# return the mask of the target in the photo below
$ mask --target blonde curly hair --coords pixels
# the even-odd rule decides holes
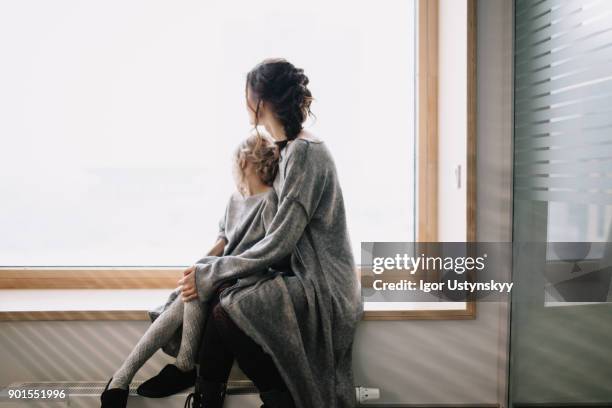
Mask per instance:
[[[253,134],[242,141],[235,151],[234,156],[234,175],[237,187],[241,194],[246,195],[247,190],[244,171],[240,163],[248,162],[253,166],[255,173],[265,185],[272,186],[274,180],[278,172],[279,150],[275,143],[271,141],[264,136],[257,134]]]

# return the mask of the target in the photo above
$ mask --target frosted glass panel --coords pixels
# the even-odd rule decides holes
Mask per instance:
[[[518,199],[563,203],[606,206],[612,203],[612,5],[605,1],[516,1],[515,82],[515,192]],[[564,241],[568,239],[557,234],[552,239]],[[584,234],[581,239],[588,240],[592,238]],[[610,219],[608,214],[602,219]]]
[[[515,4],[515,26],[514,218],[513,292],[512,297],[510,363],[510,407],[551,406],[612,406],[612,319],[612,176],[612,2],[581,0],[517,0]],[[566,252],[559,257],[538,249],[532,242],[573,242],[569,247],[559,243],[557,248],[587,248],[582,254]],[[577,286],[588,281],[589,302],[567,301]],[[602,243],[591,248],[591,242]]]

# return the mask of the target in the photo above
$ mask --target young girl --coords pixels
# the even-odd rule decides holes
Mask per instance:
[[[159,349],[176,358],[175,364],[169,364],[156,376],[141,385],[138,390],[139,394],[149,397],[164,397],[181,391],[193,385],[196,377],[195,365],[200,338],[207,315],[206,299],[185,301],[180,295],[181,286],[173,291],[165,304],[149,312],[152,323],[122,365],[113,375],[101,396],[102,408],[126,407],[129,385],[139,368]],[[263,238],[276,211],[277,201],[275,190],[271,187],[277,172],[279,155],[275,144],[261,136],[256,134],[249,137],[240,144],[235,153],[234,177],[239,191],[231,195],[225,213],[220,222],[218,240],[206,257],[200,259],[195,263],[205,263],[214,261],[219,256],[240,254]],[[231,283],[238,285],[257,279],[257,274],[232,282],[225,282],[224,289]]]

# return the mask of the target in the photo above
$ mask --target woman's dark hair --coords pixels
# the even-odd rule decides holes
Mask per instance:
[[[302,125],[309,115],[313,115],[310,108],[313,98],[308,86],[309,80],[301,68],[297,68],[289,62],[281,58],[276,58],[265,60],[258,64],[247,74],[245,92],[249,88],[256,103],[255,114],[256,128],[261,102],[269,103],[275,115],[282,125],[284,129],[287,141],[295,139],[303,128]],[[282,148],[287,142],[276,143]]]

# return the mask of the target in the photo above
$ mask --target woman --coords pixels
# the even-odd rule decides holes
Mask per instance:
[[[254,67],[246,77],[246,99],[251,122],[254,126],[263,125],[281,148],[279,171],[273,184],[278,197],[278,207],[264,238],[239,255],[224,256],[211,263],[197,263],[185,271],[182,290],[185,299],[199,298],[201,302],[214,299],[219,287],[235,279],[249,276],[267,265],[274,265],[290,255],[290,264],[287,273],[273,273],[249,287],[227,287],[220,294],[205,333],[218,332],[217,342],[202,341],[203,356],[212,354],[210,347],[226,348],[220,354],[234,355],[239,365],[256,385],[263,384],[275,387],[260,393],[266,407],[337,407],[342,408],[355,406],[355,395],[351,364],[352,346],[356,325],[362,313],[362,302],[347,227],[342,194],[333,160],[325,144],[301,127],[310,111],[311,94],[307,86],[309,81],[302,71],[283,59],[268,59]],[[194,397],[196,406],[208,407],[221,406],[213,398],[224,393],[209,380],[199,378]],[[209,362],[201,357],[200,369],[205,371]],[[262,355],[269,357],[276,374]],[[236,337],[244,341],[219,341]],[[277,374],[282,381],[268,381]],[[251,350],[254,355],[243,351],[243,347]]]

